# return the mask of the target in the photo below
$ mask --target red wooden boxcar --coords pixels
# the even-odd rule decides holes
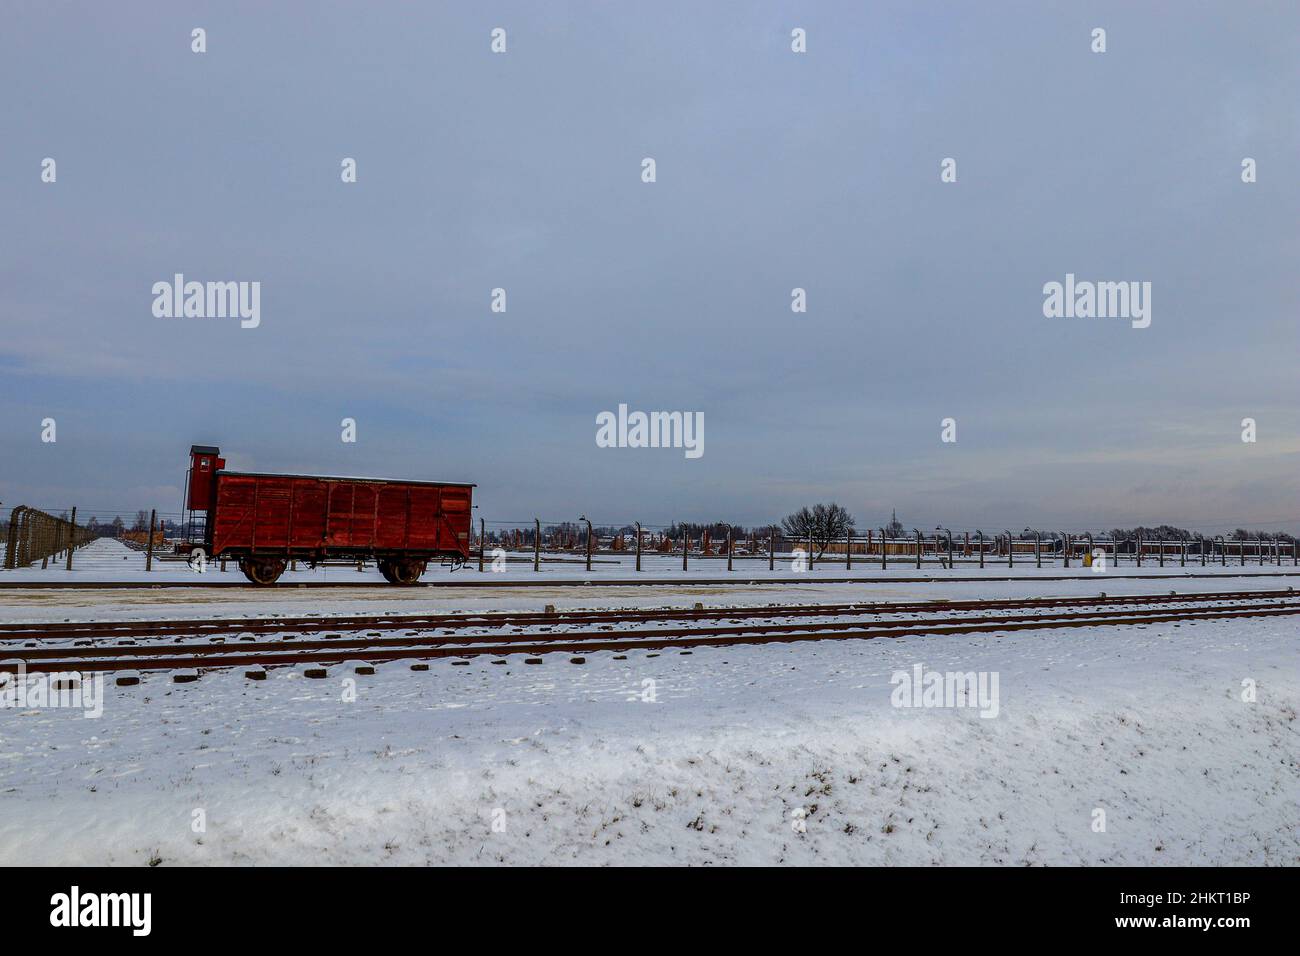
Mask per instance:
[[[208,559],[235,559],[251,582],[270,585],[282,574],[289,560],[300,560],[313,565],[327,558],[375,559],[383,576],[393,584],[414,584],[433,558],[463,562],[470,550],[472,484],[462,483],[250,473],[226,471],[218,449],[208,446],[193,446],[186,509],[202,513],[202,534],[194,533],[186,549],[201,548]]]

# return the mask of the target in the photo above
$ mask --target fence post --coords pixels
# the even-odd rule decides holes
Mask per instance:
[[[591,520],[584,517],[582,520],[585,520],[588,526],[588,533],[586,547],[586,570],[590,573],[592,566],[592,555],[594,531]]]
[[[536,573],[540,568],[540,520],[535,518],[534,556],[533,569]]]
[[[769,569],[770,571],[774,570],[775,548],[776,534],[773,528],[769,533]]]
[[[1008,529],[1007,531],[1008,567],[1014,567],[1014,554],[1013,541],[1011,533]]]
[[[1042,560],[1041,549],[1041,533],[1036,531],[1035,548],[1036,565],[1038,568],[1042,568],[1041,558]]]
[[[922,567],[922,549],[921,534],[918,529],[914,527],[914,532],[916,536],[916,568],[919,569]]]
[[[16,505],[11,511],[7,539],[7,545],[4,565],[5,569],[12,569],[16,568],[18,534],[21,516],[26,507]]]
[[[1159,566],[1164,567],[1164,539],[1158,536],[1157,541],[1159,549]]]
[[[636,560],[635,571],[642,571],[642,530],[640,522],[636,522]]]
[[[814,565],[813,560],[813,529],[810,523],[808,534],[808,562],[807,564],[808,570],[812,570]]]
[[[152,563],[154,534],[156,523],[156,509],[152,509],[151,512],[146,553],[146,572],[151,571]]]
[[[733,528],[728,524],[727,537],[727,571],[733,571]]]
[[[1135,544],[1136,566],[1141,568],[1142,564],[1142,538],[1139,531],[1136,535]]]
[[[882,526],[881,531],[881,566],[882,570],[887,569],[887,541],[885,529]]]
[[[485,536],[485,520],[480,517],[480,534],[478,564],[478,570],[480,573],[484,571],[484,556],[486,539]]]
[[[68,549],[66,560],[66,570],[71,572],[73,564],[73,552],[75,549],[76,527],[76,520],[77,510],[74,506],[71,510],[71,516],[70,521],[73,537],[73,546]]]

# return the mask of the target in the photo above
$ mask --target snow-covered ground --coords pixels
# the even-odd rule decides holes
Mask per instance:
[[[260,683],[217,671],[187,685],[148,673],[138,687],[106,686],[102,718],[60,709],[0,710],[0,863],[461,863],[1232,864],[1300,864],[1300,647],[1294,618],[701,649],[690,653],[589,654],[582,665],[551,653],[542,664],[434,661],[421,673],[398,661],[360,677],[337,665],[323,681],[281,668]],[[1155,581],[1097,581],[1100,575],[1075,582],[766,586],[729,590],[701,587],[418,592],[400,589],[345,592],[76,592],[77,605],[29,603],[30,592],[0,592],[0,620],[285,613],[469,608],[754,603],[1155,591]],[[923,669],[998,676],[997,716],[984,718],[974,707],[895,708],[892,675]],[[1286,587],[1294,578],[1177,582],[1178,590]]]

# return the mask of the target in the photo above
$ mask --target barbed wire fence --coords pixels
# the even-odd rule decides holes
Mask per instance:
[[[521,566],[592,570],[617,565],[630,571],[705,568],[734,571],[756,568],[798,570],[839,567],[847,571],[896,568],[1132,566],[1300,565],[1300,550],[1295,537],[1283,532],[1205,536],[1189,532],[1177,537],[1083,531],[956,531],[940,526],[930,532],[881,527],[834,536],[789,534],[776,525],[744,526],[721,522],[677,522],[647,525],[636,521],[594,521],[582,514],[570,519],[473,520],[469,558],[470,568],[498,571]],[[184,561],[184,513],[166,510],[97,509],[93,515],[114,515],[107,525],[94,518],[78,522],[77,508],[43,509],[22,505],[0,511],[0,547],[4,547],[2,569],[60,566],[71,571],[73,553],[99,537],[111,537],[145,555],[146,571],[157,561]],[[130,528],[119,516],[133,516]],[[350,560],[328,564],[363,565]]]
[[[3,565],[5,569],[26,568],[40,561],[42,569],[48,568],[52,560],[64,560],[66,568],[71,569],[73,551],[90,543],[97,535],[76,524],[74,511],[72,516],[57,516],[32,507],[18,506],[11,510],[4,531],[5,551]]]
[[[828,538],[815,532],[797,537],[770,525],[747,529],[723,522],[650,525],[633,522],[598,524],[582,516],[575,520],[490,521],[476,517],[470,559],[482,568],[495,559],[497,571],[510,564],[531,563],[535,571],[546,563],[582,564],[588,570],[601,563],[621,563],[642,571],[648,558],[680,560],[683,571],[695,563],[726,564],[727,571],[759,562],[774,570],[778,560],[802,568],[840,566],[847,570],[857,568],[989,566],[1133,566],[1283,564],[1300,565],[1300,544],[1285,531],[1248,538],[1189,534],[1177,537],[1136,534],[1118,536],[1100,532],[956,532],[940,527],[929,533],[914,528],[910,534],[882,527]]]

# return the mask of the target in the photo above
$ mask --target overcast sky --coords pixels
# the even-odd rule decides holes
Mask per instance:
[[[1217,533],[1240,525],[1299,528],[1300,346],[1300,6],[1289,3],[822,3],[7,3],[0,14],[0,502],[99,513],[178,509],[189,445],[219,444],[234,468],[474,481],[487,519],[769,522],[805,503],[835,498],[868,527],[897,511],[907,527],[1095,529],[1167,522]],[[189,280],[261,282],[261,321],[155,318],[151,286],[180,272]],[[596,447],[596,415],[619,407],[704,413],[704,452]],[[1043,284],[1065,278],[1152,283],[1150,328],[1119,319],[1043,317]],[[342,418],[356,418],[358,442],[340,442]],[[791,312],[792,288],[807,289],[808,312]],[[341,182],[342,158],[356,158],[358,182]],[[939,181],[944,157],[957,160],[957,183]],[[492,28],[507,30],[507,53],[490,51]],[[942,418],[957,420],[957,442],[940,442]],[[192,28],[207,30],[207,53],[191,52]],[[791,52],[793,28],[807,30],[807,54]],[[494,287],[507,290],[507,312],[489,311]],[[1242,158],[1256,159],[1258,182],[1242,183]],[[57,420],[57,442],[41,442],[42,419]],[[642,158],[656,159],[657,182],[642,183]],[[43,158],[57,160],[57,182],[41,182]],[[1241,441],[1244,417],[1257,420],[1257,443]],[[1091,52],[1093,28],[1106,28],[1106,53]]]

